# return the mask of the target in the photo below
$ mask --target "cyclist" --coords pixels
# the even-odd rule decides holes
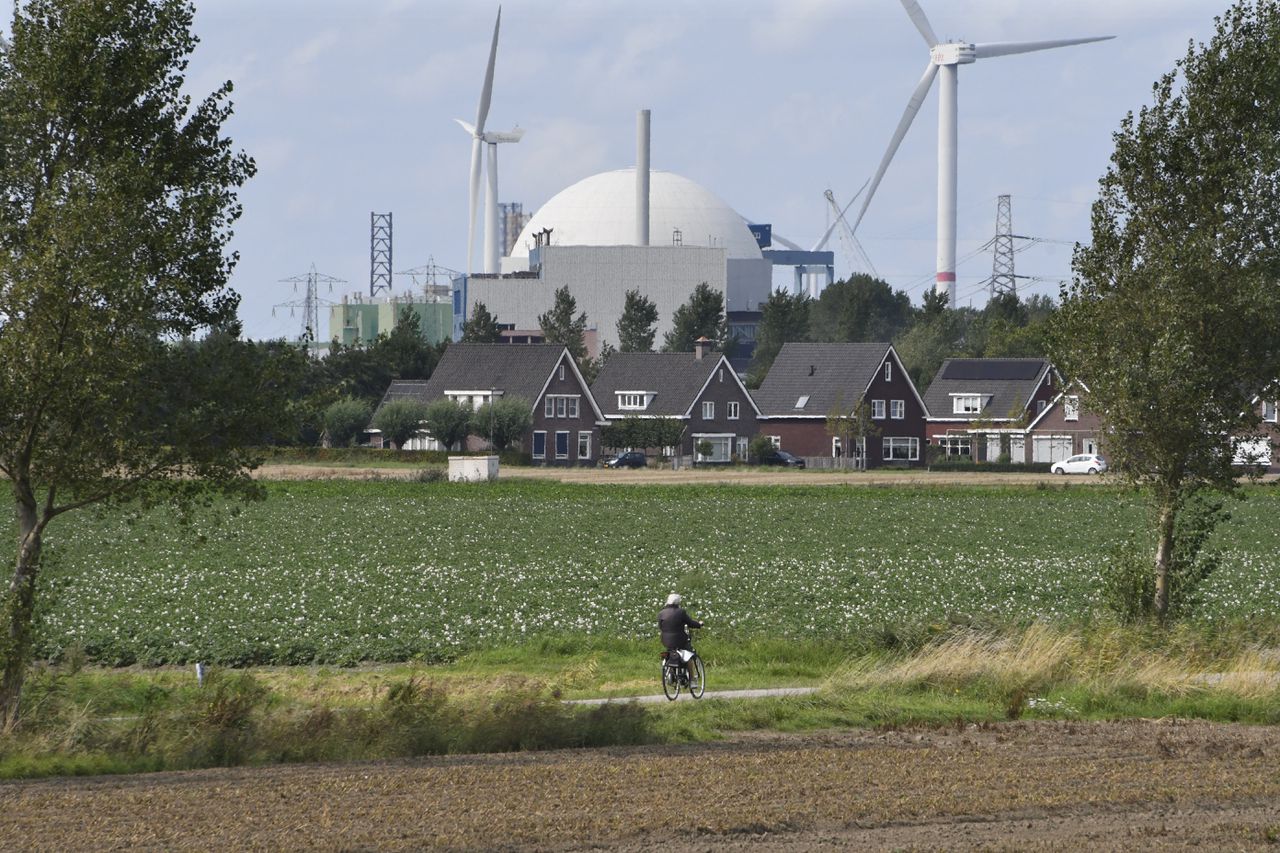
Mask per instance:
[[[660,610],[658,620],[662,643],[669,652],[684,650],[693,651],[687,627],[701,628],[703,623],[691,618],[682,606],[682,599],[679,594],[673,593],[668,596],[665,606]],[[687,661],[682,658],[681,663],[686,683],[690,674]]]

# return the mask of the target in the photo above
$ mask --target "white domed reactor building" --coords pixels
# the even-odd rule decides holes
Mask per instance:
[[[654,347],[661,347],[676,309],[687,302],[694,289],[702,282],[723,294],[730,335],[743,344],[732,357],[739,369],[754,347],[755,331],[763,304],[773,288],[773,266],[795,268],[797,291],[802,287],[802,275],[818,269],[820,279],[831,282],[833,257],[830,251],[805,251],[787,242],[788,251],[768,250],[772,237],[769,225],[752,225],[712,192],[692,180],[670,172],[649,169],[649,110],[641,110],[637,122],[637,167],[591,175],[555,195],[531,217],[500,264],[501,272],[459,276],[453,283],[454,336],[457,340],[476,303],[482,303],[516,341],[540,334],[538,317],[553,307],[555,290],[567,286],[588,325],[588,350],[595,357],[604,344],[618,345],[617,324],[623,312],[626,292],[635,290],[655,303],[659,314]],[[694,348],[691,340],[681,348]]]

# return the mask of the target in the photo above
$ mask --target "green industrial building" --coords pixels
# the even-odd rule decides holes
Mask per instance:
[[[376,339],[380,333],[391,332],[400,313],[407,308],[416,313],[423,338],[429,343],[434,344],[452,338],[453,311],[451,302],[416,301],[409,297],[391,297],[367,301],[359,294],[351,297],[344,297],[342,303],[330,306],[329,338],[349,347],[357,342],[368,343]]]

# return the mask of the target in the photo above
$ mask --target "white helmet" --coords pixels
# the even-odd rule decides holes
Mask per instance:
[[[682,600],[681,596],[676,593],[671,593],[666,600],[666,605],[671,606],[673,605],[678,606],[681,604]]]

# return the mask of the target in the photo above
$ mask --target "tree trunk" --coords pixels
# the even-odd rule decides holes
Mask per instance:
[[[32,621],[43,531],[35,506],[19,499],[17,509],[19,532],[15,572],[3,602],[4,635],[0,639],[0,664],[3,668],[0,678],[0,730],[6,730],[17,722],[20,698],[33,638]]]
[[[1158,537],[1155,561],[1155,586],[1154,609],[1159,621],[1163,623],[1167,617],[1169,597],[1169,572],[1172,556],[1176,510],[1174,502],[1166,502],[1159,508]]]

